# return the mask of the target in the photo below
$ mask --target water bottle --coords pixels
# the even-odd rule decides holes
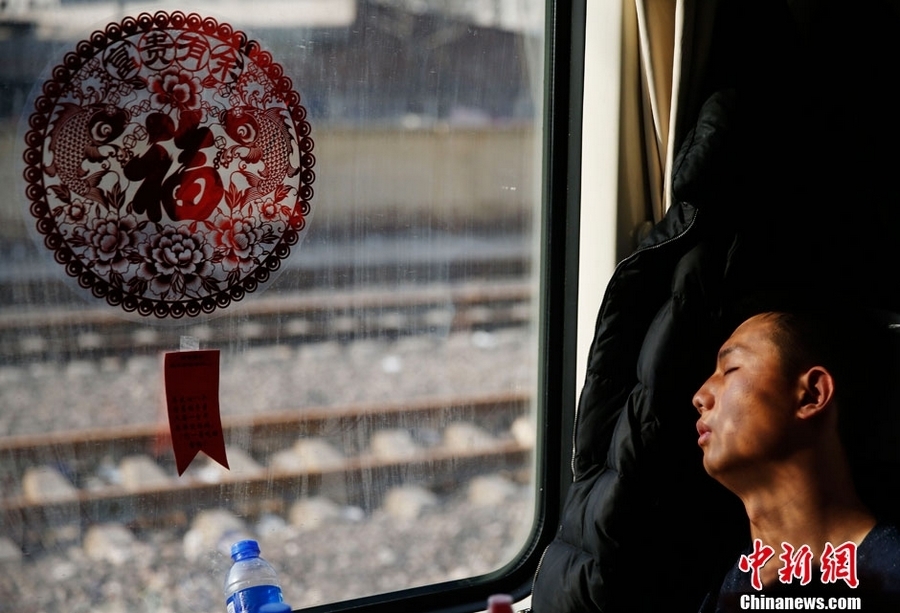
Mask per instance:
[[[248,539],[234,543],[231,548],[231,557],[234,562],[225,581],[225,593],[227,613],[258,613],[261,606],[270,603],[282,603],[283,598],[276,571],[267,561],[260,557],[260,549],[257,541]]]

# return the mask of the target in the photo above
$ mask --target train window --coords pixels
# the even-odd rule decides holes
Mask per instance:
[[[441,585],[448,605],[479,599],[538,550],[548,517],[543,456],[565,455],[540,445],[546,397],[560,397],[554,360],[568,333],[552,311],[573,291],[548,273],[566,254],[549,250],[565,243],[565,208],[550,219],[551,182],[564,177],[566,136],[547,120],[556,110],[547,107],[551,58],[564,62],[567,51],[547,44],[554,12],[538,0],[439,2],[416,0],[265,0],[248,4],[16,0],[0,3],[0,416],[0,588],[5,607],[26,611],[221,611],[230,543],[249,536],[279,571],[285,600],[294,608],[379,606],[389,593],[425,598]],[[482,584],[478,597],[454,592]]]

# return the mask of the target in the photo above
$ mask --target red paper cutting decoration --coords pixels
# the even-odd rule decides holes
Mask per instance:
[[[309,214],[315,161],[306,112],[291,82],[268,52],[228,25],[193,14],[157,12],[115,22],[80,43],[53,70],[34,103],[24,149],[26,195],[39,233],[59,264],[96,297],[130,312],[161,318],[192,317],[226,307],[269,279],[298,242]]]

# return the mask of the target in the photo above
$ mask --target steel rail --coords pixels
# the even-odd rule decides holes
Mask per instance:
[[[16,471],[62,460],[83,465],[77,472],[91,472],[101,457],[119,457],[144,452],[153,455],[173,476],[167,483],[135,486],[110,485],[101,489],[77,489],[41,499],[32,499],[19,492],[0,499],[0,530],[26,547],[39,547],[45,530],[64,525],[117,521],[147,528],[182,523],[192,510],[220,506],[236,508],[241,514],[252,515],[267,511],[283,512],[286,505],[302,496],[313,494],[328,484],[339,483],[347,500],[356,505],[369,508],[378,504],[379,490],[375,491],[370,484],[428,483],[430,487],[452,489],[475,475],[500,471],[518,472],[528,467],[532,447],[508,435],[511,422],[529,413],[530,396],[512,393],[461,397],[427,398],[390,404],[357,404],[338,407],[325,407],[222,419],[226,442],[250,441],[247,451],[263,457],[297,439],[333,436],[354,427],[367,436],[384,429],[409,427],[410,423],[428,423],[437,428],[454,423],[472,423],[495,435],[490,444],[456,449],[440,444],[424,447],[402,457],[381,457],[364,448],[365,442],[338,463],[292,470],[265,465],[259,474],[223,473],[215,483],[201,480],[189,472],[176,479],[170,449],[166,448],[164,427],[154,424],[0,438],[0,462]]]

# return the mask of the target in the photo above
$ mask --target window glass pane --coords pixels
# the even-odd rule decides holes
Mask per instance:
[[[243,537],[255,538],[280,574],[285,601],[298,608],[490,573],[513,561],[530,540],[535,502],[533,453],[538,375],[539,288],[544,6],[536,0],[276,0],[171,4],[50,0],[0,3],[0,385],[0,596],[11,611],[223,611],[229,546]],[[218,369],[188,372],[185,388],[166,399],[164,355],[197,349],[218,351]],[[180,476],[172,437],[197,455]],[[230,471],[206,456],[223,439]]]

